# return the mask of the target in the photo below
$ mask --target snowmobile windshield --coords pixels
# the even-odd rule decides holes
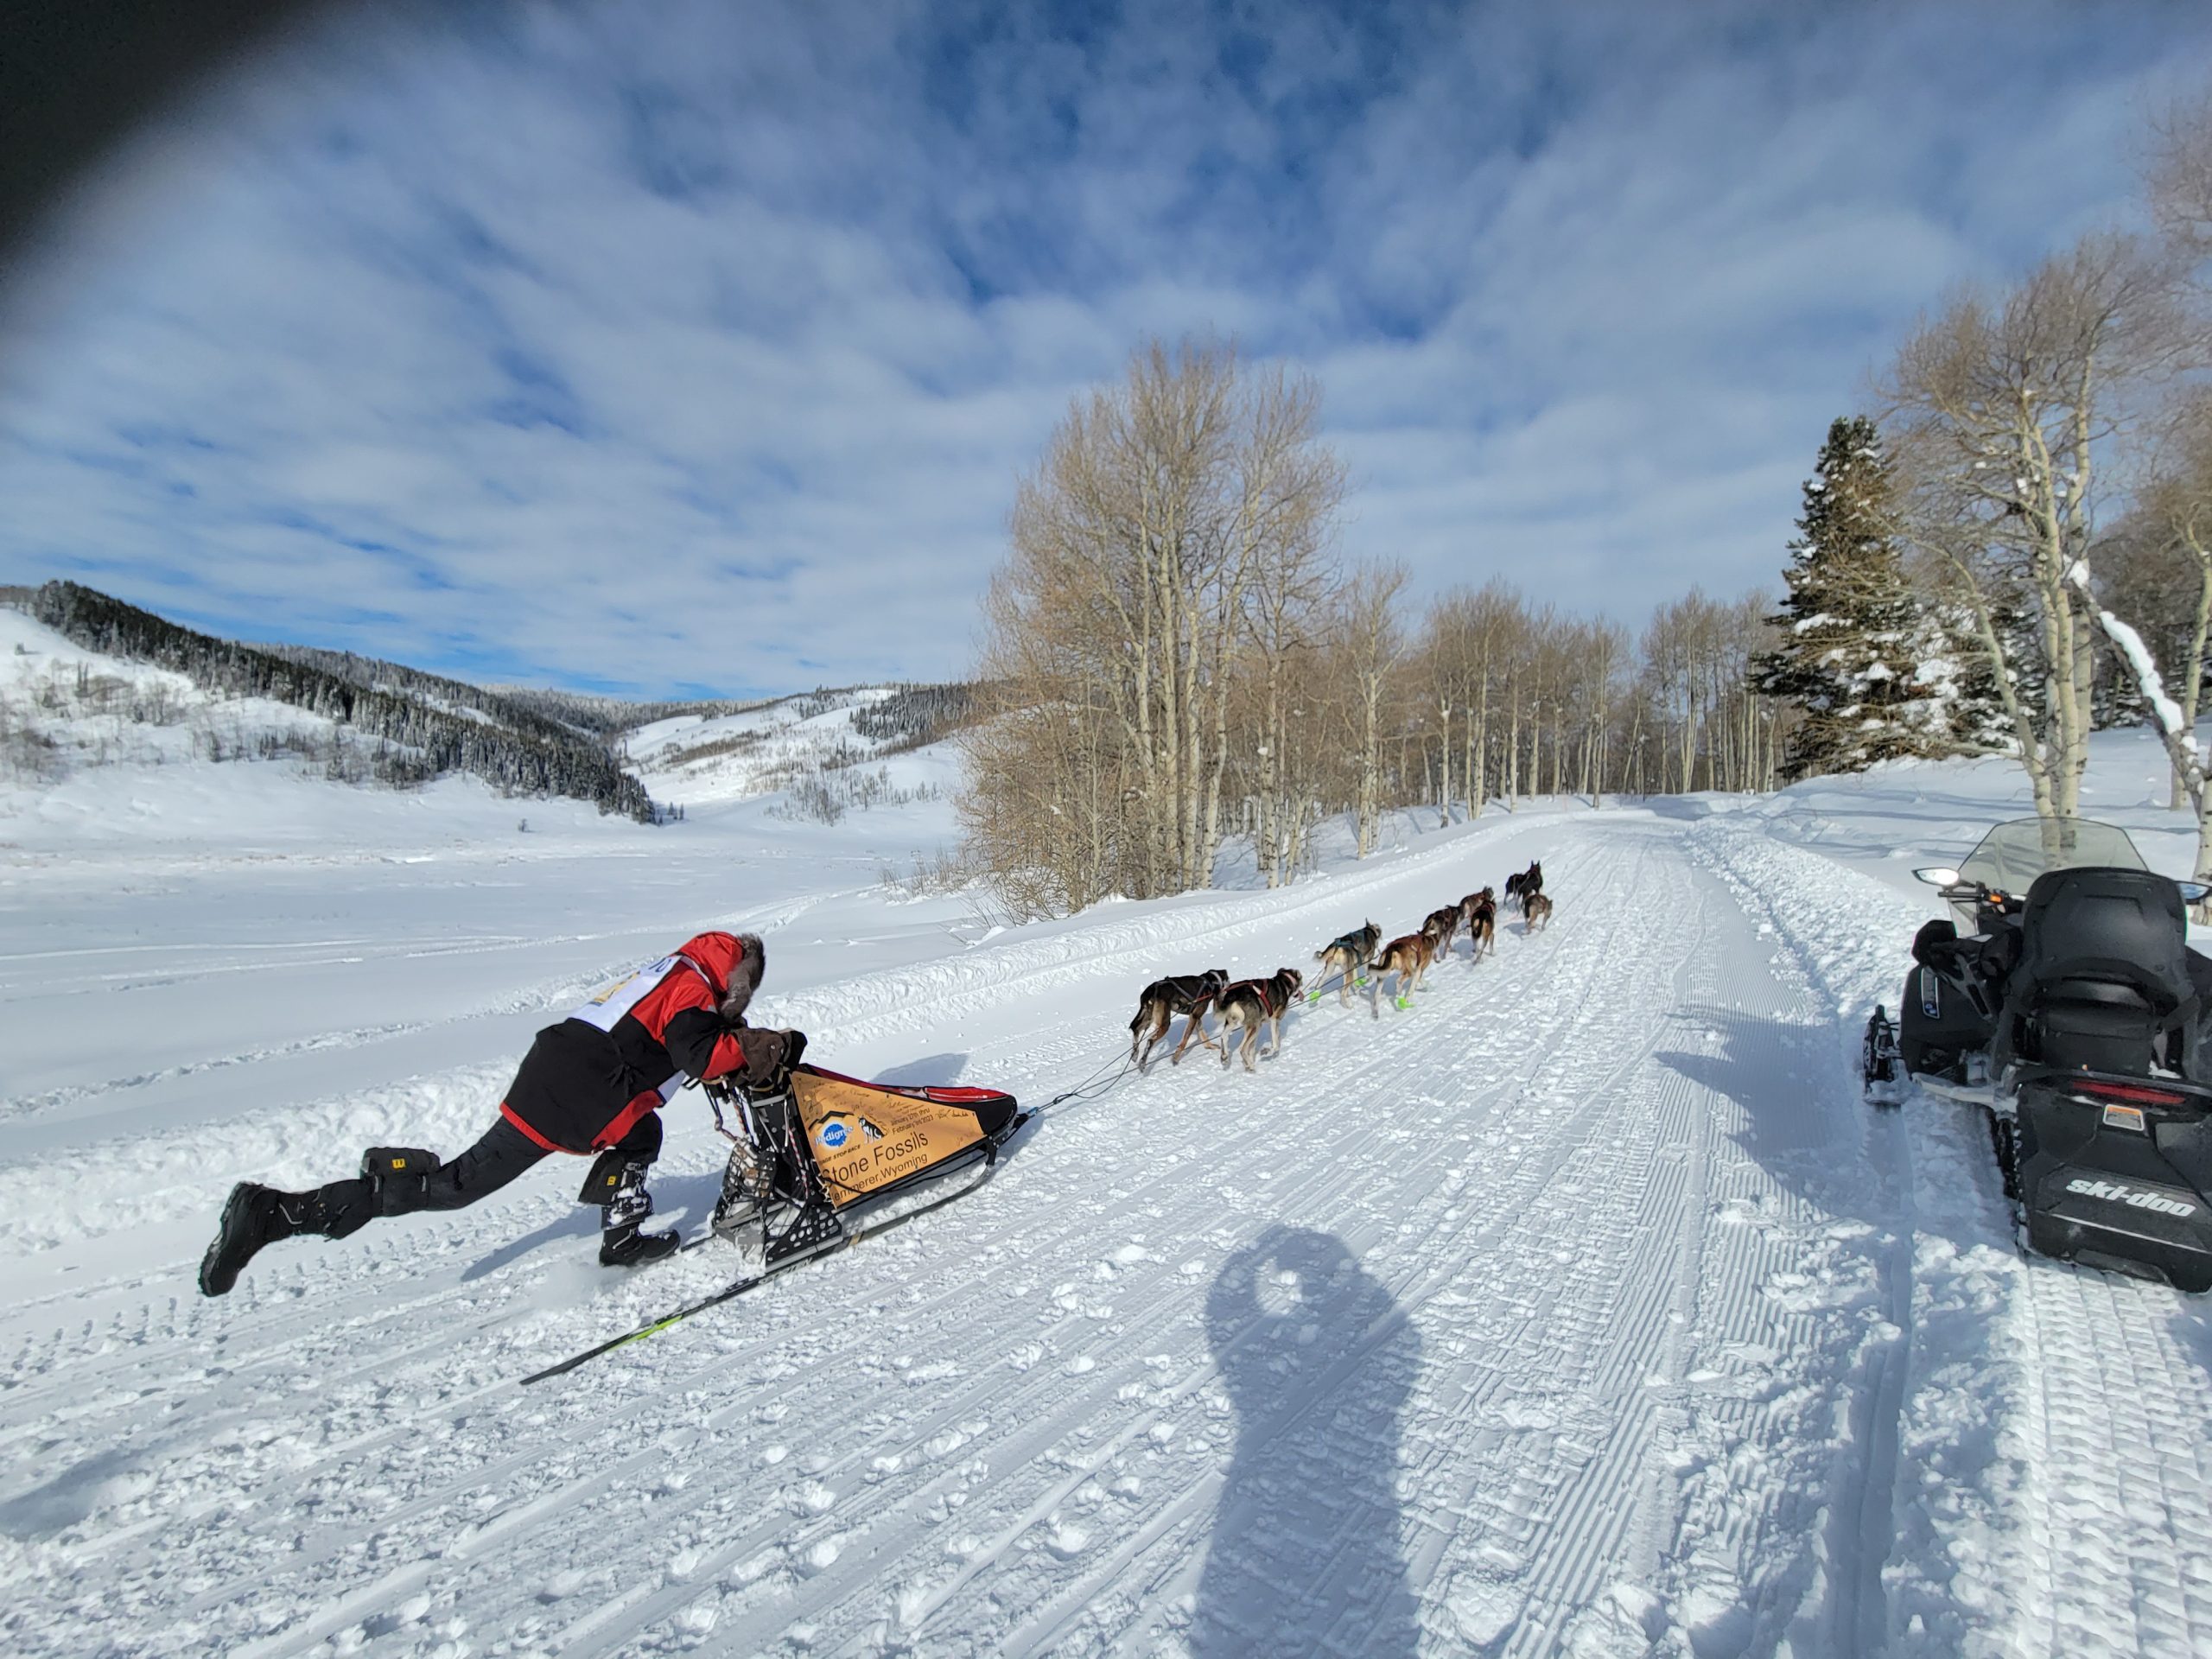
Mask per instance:
[[[1959,868],[1962,877],[1998,891],[2023,895],[2037,876],[2051,869],[2088,867],[2118,868],[2141,870],[2146,868],[2126,833],[2115,826],[2083,819],[2028,817],[1994,826]]]

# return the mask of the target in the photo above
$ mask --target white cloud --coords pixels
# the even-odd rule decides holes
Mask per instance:
[[[1069,400],[1148,334],[1217,330],[1313,368],[1361,486],[1346,548],[1406,557],[1427,587],[1503,573],[1572,607],[1640,612],[1695,581],[1723,592],[1773,577],[1818,439],[1912,312],[1959,276],[2008,270],[2125,207],[2133,124],[2212,26],[2156,4],[2071,7],[1840,7],[1800,17],[1766,8],[1226,9],[1137,4],[1096,35],[1062,38],[1031,8],[786,3],[734,8],[519,5],[453,24],[361,22],[257,62],[122,157],[0,304],[0,581],[69,574],[246,634],[299,637],[497,676],[735,690],[961,671],[1012,491]]]

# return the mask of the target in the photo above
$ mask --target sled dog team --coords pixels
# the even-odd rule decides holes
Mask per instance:
[[[763,978],[766,951],[758,935],[701,933],[538,1033],[488,1128],[475,1144],[449,1162],[420,1147],[373,1147],[363,1154],[358,1175],[296,1192],[243,1180],[232,1188],[199,1270],[202,1294],[222,1297],[263,1248],[299,1236],[342,1239],[375,1219],[466,1207],[501,1189],[550,1154],[569,1153],[594,1160],[578,1198],[602,1209],[601,1263],[630,1268],[671,1255],[683,1243],[677,1231],[642,1231],[654,1208],[645,1181],[663,1141],[658,1112],[689,1080],[761,1093],[786,1090],[807,1042],[804,1032],[751,1027],[745,1014]],[[1279,1051],[1282,1016],[1304,990],[1301,972],[1284,967],[1268,977],[1230,982],[1226,969],[1161,979],[1146,988],[1132,1026],[1131,1060],[1142,1071],[1176,1016],[1187,1020],[1175,1058],[1195,1039],[1252,1071],[1264,1027],[1270,1055]],[[1348,981],[1363,970],[1397,976],[1399,1007],[1432,961],[1466,927],[1477,957],[1493,945],[1496,908],[1489,888],[1430,914],[1422,929],[1373,956],[1381,931],[1370,922],[1317,954]],[[741,1197],[765,1207],[760,1140],[732,1135]],[[1550,915],[1539,863],[1506,882],[1532,929]],[[1205,1027],[1209,1012],[1217,1018],[1219,1040]]]
[[[1144,988],[1132,1021],[1130,1059],[1141,1074],[1176,1017],[1186,1020],[1185,1033],[1170,1058],[1175,1065],[1193,1039],[1218,1052],[1224,1068],[1240,1049],[1246,1071],[1255,1071],[1255,1052],[1265,1026],[1270,1057],[1280,1049],[1281,1014],[1300,994],[1305,982],[1300,970],[1283,967],[1267,978],[1230,982],[1226,969],[1162,977]],[[1381,945],[1381,930],[1372,921],[1333,940],[1314,955],[1322,968],[1313,1001],[1332,974],[1337,977],[1340,1004],[1348,1006],[1353,984],[1370,989],[1370,1010],[1376,1012],[1382,976],[1394,978],[1393,1004],[1404,1009],[1433,961],[1449,953],[1462,930],[1470,939],[1470,965],[1495,952],[1497,905],[1494,889],[1487,887],[1429,913],[1418,931]],[[1519,906],[1526,932],[1549,924],[1554,902],[1544,892],[1541,861],[1506,878],[1506,902]],[[1219,1041],[1205,1028],[1210,1011],[1219,1021]]]

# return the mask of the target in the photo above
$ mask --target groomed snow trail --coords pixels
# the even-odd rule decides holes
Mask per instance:
[[[1271,895],[1093,918],[1071,929],[808,990],[766,1013],[808,1026],[823,1059],[900,1040],[954,1074],[1041,1100],[1124,1046],[1134,990],[1155,971],[1291,964],[1370,915],[1391,931],[1541,855],[1558,919],[1534,937],[1505,918],[1496,959],[1470,966],[1463,941],[1406,1012],[1324,995],[1253,1076],[1193,1053],[1037,1122],[976,1198],[535,1389],[516,1377],[722,1281],[716,1249],[626,1278],[598,1270],[565,1163],[472,1210],[271,1250],[223,1302],[198,1300],[189,1274],[209,1218],[147,1186],[132,1198],[145,1268],[17,1296],[3,1326],[10,1387],[0,1396],[0,1644],[13,1655],[1258,1653],[1672,1654],[2205,1650],[2205,1338],[2173,1298],[2146,1319],[2140,1287],[2019,1265],[1963,1130],[1860,1107],[1850,1066],[1865,975],[1899,952],[1898,901],[1878,889],[1805,898],[1815,859],[1723,823],[1692,827],[1628,812],[1491,824],[1402,859]],[[315,1109],[334,1174],[366,1139],[411,1140],[404,1091],[384,1084]],[[657,1186],[664,1211],[710,1203],[720,1154],[685,1096]],[[439,1124],[489,1109],[503,1066],[437,1077]],[[2129,1445],[2181,1433],[2147,1480]],[[2127,1324],[2126,1345],[2088,1342],[2101,1317]],[[2094,1529],[2117,1571],[2089,1581]],[[2110,1408],[2069,1412],[2075,1387]]]

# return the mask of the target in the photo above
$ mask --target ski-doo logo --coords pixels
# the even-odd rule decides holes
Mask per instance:
[[[820,1130],[820,1138],[823,1145],[833,1150],[842,1147],[849,1136],[844,1123],[831,1121]]]
[[[2069,1192],[2183,1218],[2196,1213],[2198,1206],[2155,1192],[2133,1188],[2117,1182],[2077,1178],[2069,1182],[2066,1189]]]

